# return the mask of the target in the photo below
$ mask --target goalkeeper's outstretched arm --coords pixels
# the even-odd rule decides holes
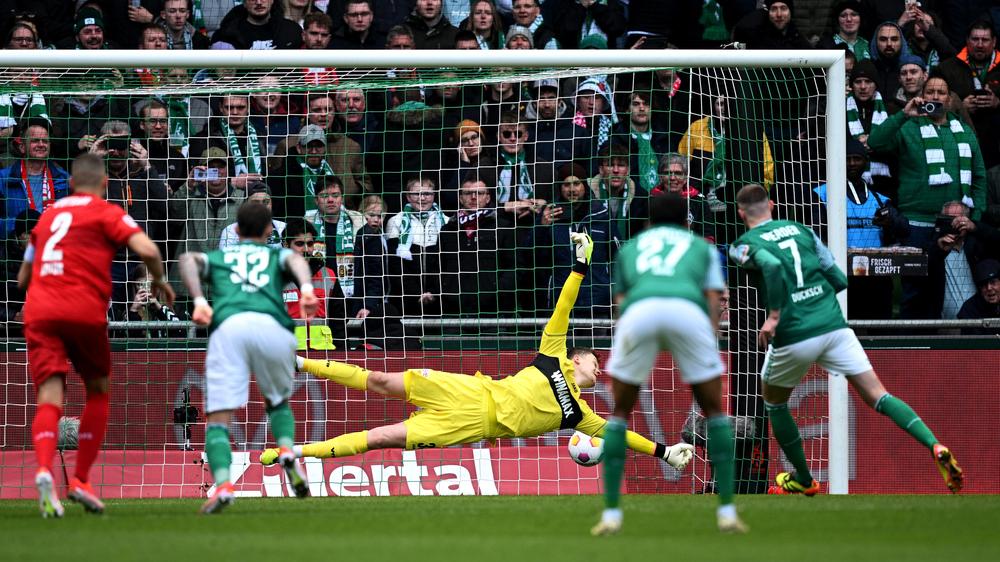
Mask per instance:
[[[568,331],[569,316],[576,302],[582,282],[587,272],[591,258],[593,242],[587,233],[572,233],[571,238],[576,245],[576,254],[577,258],[574,264],[572,273],[568,276],[562,287],[554,310],[544,329],[539,350],[541,354],[554,357],[562,357],[567,354],[566,335]]]

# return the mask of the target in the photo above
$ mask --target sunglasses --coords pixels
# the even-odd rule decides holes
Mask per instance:
[[[501,136],[505,139],[512,139],[521,136],[522,132],[518,131],[509,130],[501,131]]]

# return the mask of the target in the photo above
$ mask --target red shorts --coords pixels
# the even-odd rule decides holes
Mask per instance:
[[[36,321],[25,325],[25,335],[27,343],[29,368],[36,387],[54,375],[65,375],[69,372],[68,360],[84,380],[110,376],[110,347],[106,325],[82,324],[63,321]]]

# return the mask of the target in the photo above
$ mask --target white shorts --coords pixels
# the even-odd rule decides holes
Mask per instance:
[[[648,298],[630,306],[617,322],[612,351],[607,367],[610,376],[619,381],[639,386],[647,381],[660,351],[670,351],[684,383],[696,384],[719,377],[724,369],[719,355],[717,339],[708,315],[693,302],[679,298]]]
[[[850,328],[843,328],[795,343],[777,348],[770,346],[767,351],[761,373],[762,380],[769,385],[788,388],[795,387],[814,362],[829,372],[849,376],[859,375],[873,369],[870,362],[855,334]]]
[[[242,408],[248,402],[250,373],[254,375],[261,393],[271,404],[280,404],[289,398],[292,392],[297,341],[294,335],[270,315],[254,312],[242,312],[226,319],[210,336],[206,360],[206,390],[205,403],[206,413]]]

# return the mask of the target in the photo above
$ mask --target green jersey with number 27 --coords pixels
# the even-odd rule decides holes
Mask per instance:
[[[751,281],[763,296],[768,310],[780,310],[780,317],[773,344],[776,348],[848,327],[835,294],[848,286],[846,276],[835,264],[833,256],[814,232],[802,224],[792,221],[770,220],[749,230],[730,247],[729,256],[732,261],[750,271]]]
[[[708,313],[704,290],[725,290],[725,284],[722,278],[719,255],[714,245],[685,229],[671,226],[660,226],[646,230],[622,247],[615,261],[614,274],[615,292],[625,297],[621,305],[622,314],[630,306],[643,299],[650,298],[680,298],[692,301]]]
[[[294,332],[295,325],[284,304],[282,290],[291,277],[285,268],[285,260],[291,250],[271,248],[266,245],[246,241],[204,254],[206,267],[202,274],[211,287],[213,314],[211,332],[229,317],[240,312],[257,312],[270,315],[289,330]]]

